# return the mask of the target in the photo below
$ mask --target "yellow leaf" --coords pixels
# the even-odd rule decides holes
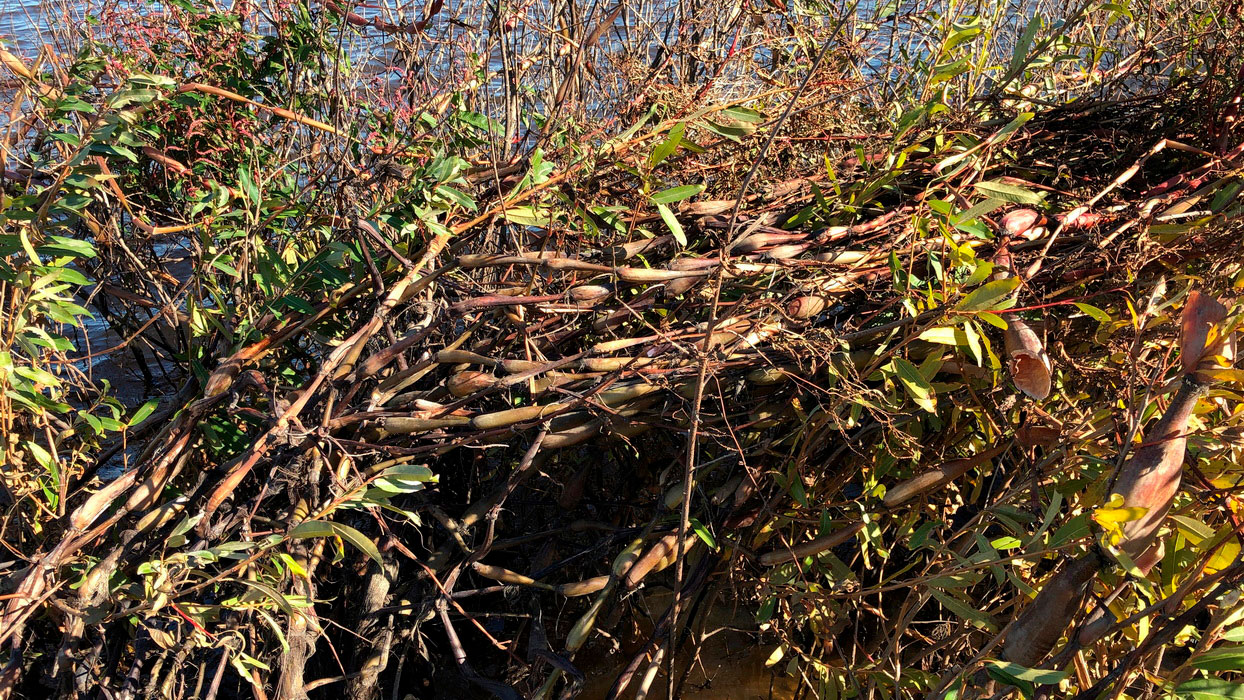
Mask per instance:
[[[1235,541],[1228,541],[1223,543],[1211,557],[1206,564],[1205,571],[1208,574],[1213,574],[1232,565],[1239,554],[1240,550],[1240,545]]]
[[[1100,524],[1105,525],[1108,523],[1115,524],[1119,524],[1132,521],[1137,520],[1144,516],[1148,509],[1143,507],[1126,507],[1122,508],[1099,508],[1094,511],[1093,519]]]
[[[1123,533],[1120,524],[1136,520],[1144,516],[1148,509],[1141,507],[1124,507],[1122,494],[1114,493],[1106,504],[1094,510],[1091,517],[1106,532],[1108,544],[1116,546],[1123,540]]]

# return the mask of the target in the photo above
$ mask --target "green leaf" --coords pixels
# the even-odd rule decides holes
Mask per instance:
[[[410,493],[423,490],[425,483],[437,481],[437,476],[425,465],[399,465],[385,470],[373,484],[378,488],[389,493]]]
[[[981,216],[988,214],[1005,205],[1007,202],[1003,200],[994,198],[987,198],[968,209],[951,216],[952,223],[957,224],[964,224],[974,220]]]
[[[1012,277],[986,283],[964,297],[955,308],[959,311],[975,311],[994,310],[1006,308],[1012,305],[1013,301],[1007,298],[1021,284],[1018,278]]]
[[[662,162],[675,151],[681,142],[685,128],[685,124],[680,122],[673,127],[665,139],[655,147],[648,160],[648,164],[649,168],[654,167]]]
[[[936,413],[936,398],[934,389],[929,382],[915,365],[902,358],[894,358],[893,364],[901,383],[917,404],[926,411],[930,413]]]
[[[725,125],[709,120],[701,124],[707,129],[715,134],[736,142],[741,142],[741,137],[748,135],[756,129],[752,124],[742,123],[735,125]]]
[[[86,241],[60,236],[53,235],[48,237],[50,242],[46,242],[37,248],[38,252],[51,256],[60,256],[94,258],[97,254],[92,244]]]
[[[1198,669],[1209,671],[1239,671],[1244,670],[1244,646],[1230,646],[1210,650],[1198,656],[1191,661],[1191,665]]]
[[[349,542],[369,557],[379,565],[383,566],[383,560],[375,544],[358,530],[342,524],[331,521],[318,521],[314,520],[303,522],[288,533],[291,538],[308,538],[337,536]]]
[[[740,122],[751,123],[759,123],[763,121],[764,117],[762,113],[752,109],[741,107],[731,107],[722,111],[723,115]]]
[[[241,279],[241,274],[237,269],[229,265],[219,258],[213,258],[210,263],[212,267],[213,267],[236,279]]]
[[[704,524],[696,518],[691,518],[689,522],[697,536],[711,549],[715,551],[719,548],[714,537]]]
[[[930,591],[935,598],[954,614],[978,627],[985,629],[991,632],[995,632],[999,629],[996,622],[988,615],[967,604],[950,594],[931,587]]]
[[[1059,682],[1068,676],[1065,672],[1047,669],[1031,669],[1018,664],[1002,661],[990,661],[987,665],[990,669],[995,670],[1010,678],[1026,681],[1040,685],[1051,685]]]
[[[159,399],[151,399],[138,408],[128,422],[128,426],[132,427],[139,424],[147,418],[155,409],[159,403]]]
[[[1002,661],[991,661],[986,664],[986,670],[989,676],[1000,682],[1017,687],[1025,697],[1030,698],[1034,696],[1035,686],[1056,684],[1066,678],[1067,674],[1059,671],[1044,669],[1032,669],[1013,663]]]
[[[136,164],[138,160],[137,156],[129,149],[123,146],[117,145],[111,145],[95,143],[88,148],[89,152],[94,155],[102,155],[106,157],[122,157],[131,161]]]
[[[436,188],[438,194],[472,212],[477,210],[478,206],[474,200],[468,195],[448,185],[440,185]]]
[[[1028,52],[1034,38],[1042,23],[1041,16],[1034,14],[1017,42],[1007,69],[1005,82],[998,86],[999,91],[1006,88],[1008,83],[1015,78],[1023,67],[1027,58]]]
[[[1215,678],[1205,678],[1188,681],[1179,685],[1175,690],[1176,695],[1181,698],[1188,698],[1194,700],[1216,700],[1229,699],[1233,700],[1244,699],[1244,685]]]
[[[651,200],[656,204],[669,204],[684,200],[700,193],[705,189],[705,185],[683,185],[667,189],[650,196]]]
[[[1113,320],[1109,314],[1103,310],[1099,308],[1086,303],[1075,302],[1074,306],[1087,315],[1101,323],[1106,324],[1112,323]]]
[[[989,198],[998,199],[1018,204],[1037,205],[1044,203],[1042,195],[1017,186],[997,181],[986,181],[973,184],[975,188]]]
[[[504,212],[504,216],[509,222],[520,225],[541,227],[549,224],[551,220],[549,213],[544,210],[538,210],[530,206],[508,207]]]
[[[659,214],[680,246],[685,247],[687,244],[687,239],[682,226],[668,206],[664,204],[657,204]]]

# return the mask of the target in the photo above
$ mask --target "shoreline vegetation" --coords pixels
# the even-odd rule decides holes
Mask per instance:
[[[136,0],[85,4],[85,20],[0,46],[3,77],[0,390],[0,697],[203,698],[1067,698],[1244,698],[1244,470],[1244,373],[1234,367],[1242,264],[1244,43],[1237,2],[573,2],[371,4],[329,0]]]

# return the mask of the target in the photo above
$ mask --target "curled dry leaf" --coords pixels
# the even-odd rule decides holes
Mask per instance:
[[[1003,216],[1001,221],[1003,230],[1011,236],[1020,236],[1031,229],[1041,225],[1044,221],[1044,217],[1038,212],[1032,209],[1025,208],[1012,211]]]
[[[1049,396],[1052,385],[1052,366],[1041,339],[1016,313],[1003,313],[1002,317],[1007,325],[1004,335],[1004,345],[1008,360],[1008,369],[1017,388],[1033,399],[1042,400]],[[993,261],[998,270],[993,276],[994,281],[1011,277],[1012,258],[1008,247],[1004,242],[995,254]],[[1024,219],[1030,218],[1025,214]]]
[[[651,546],[643,555],[626,573],[624,580],[625,588],[630,589],[636,588],[649,573],[660,571],[674,563],[677,557],[676,546],[677,534],[672,533],[663,537]],[[680,549],[684,553],[688,552],[699,540],[698,535],[690,534],[684,540]]]
[[[1052,369],[1050,361],[1041,340],[1033,330],[1015,314],[1004,314],[1003,317],[1007,324],[1007,329],[1004,333],[1005,350],[1008,356],[1008,366],[1014,383],[1023,393],[1036,400],[1045,399],[1050,394],[1052,383]]]
[[[1061,428],[1056,425],[1049,425],[1038,420],[1030,419],[1016,430],[1016,438],[1020,445],[1027,447],[1053,447],[1059,443],[1061,435]]]
[[[823,297],[815,296],[802,296],[794,299],[787,304],[786,309],[787,313],[792,317],[798,319],[808,319],[814,317],[822,312],[826,306],[826,301]]]
[[[1227,317],[1227,308],[1217,300],[1196,290],[1191,290],[1181,319],[1180,348],[1182,369],[1186,373],[1195,372],[1205,358],[1222,353],[1226,344],[1223,336],[1210,340],[1214,325],[1221,323]]]
[[[463,398],[492,387],[498,382],[492,374],[476,371],[467,370],[459,372],[448,379],[447,387],[452,395],[458,398]]]
[[[1123,523],[1121,547],[1133,560],[1149,547],[1180,486],[1188,423],[1197,402],[1206,390],[1200,383],[1184,381],[1164,414],[1121,470],[1112,491],[1123,497],[1123,507],[1147,509],[1141,517]]]
[[[1068,631],[1073,618],[1080,609],[1089,589],[1089,585],[1100,567],[1100,561],[1096,555],[1090,553],[1072,561],[1046,582],[1035,599],[1024,610],[1013,624],[1007,635],[1003,655],[1007,660],[1030,668],[1035,667],[1048,655],[1063,634]]]

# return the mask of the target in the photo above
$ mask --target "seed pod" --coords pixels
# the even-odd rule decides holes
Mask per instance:
[[[952,460],[900,483],[887,491],[883,499],[884,506],[893,508],[919,495],[940,487],[999,455],[1007,449],[1009,445],[1001,445],[967,458]]]
[[[708,273],[700,271],[686,271],[662,269],[620,267],[613,270],[618,277],[625,281],[635,283],[649,283],[664,282],[681,279],[701,277]]]
[[[721,214],[730,211],[735,207],[737,200],[703,200],[686,204],[680,207],[680,212],[689,216],[700,216]]]
[[[496,378],[488,373],[468,370],[456,373],[449,378],[446,385],[451,394],[459,399],[490,388],[497,384]]]
[[[170,522],[172,518],[181,513],[189,499],[184,496],[180,496],[146,512],[135,526],[135,530],[141,534],[147,533]]]
[[[627,369],[634,369],[655,364],[659,361],[655,358],[637,357],[610,357],[606,358],[585,358],[578,363],[581,369],[591,372],[609,372]]]
[[[677,533],[672,533],[663,537],[651,546],[627,572],[623,579],[624,586],[629,590],[636,588],[649,573],[660,571],[666,568],[676,560],[677,554],[676,550]],[[680,549],[684,553],[688,552],[699,540],[697,535],[691,534],[684,540]]]
[[[670,270],[691,271],[706,271],[717,267],[719,263],[718,257],[681,257],[673,260],[669,262],[668,267]]]
[[[545,449],[562,449],[582,443],[599,434],[605,424],[600,420],[589,420],[579,425],[548,432],[541,441],[541,447]]]
[[[459,364],[463,363],[474,364],[478,364],[491,367],[497,364],[497,360],[468,351],[447,349],[436,352],[436,362],[442,364]]]
[[[535,361],[512,359],[504,359],[495,363],[502,369],[509,374],[516,374],[536,370],[547,365],[544,363]]]
[[[1008,328],[1004,333],[1005,349],[1009,359],[1008,365],[1013,381],[1018,389],[1033,399],[1042,400],[1049,396],[1052,384],[1052,367],[1040,338],[1016,314],[1002,314]]]
[[[815,255],[813,259],[822,262],[831,264],[848,265],[856,264],[868,259],[873,253],[866,251],[837,251],[835,252],[825,252]]]
[[[824,297],[816,296],[801,296],[789,301],[786,307],[787,314],[793,318],[800,319],[807,319],[815,317],[825,309],[826,305],[826,301]]]
[[[413,434],[446,428],[465,426],[470,424],[471,419],[464,416],[450,416],[432,419],[400,416],[391,416],[382,418],[378,421],[377,432],[382,437],[394,435]]]
[[[1065,230],[1069,231],[1082,230],[1090,228],[1102,222],[1107,217],[1098,213],[1088,212],[1085,208],[1080,207],[1061,217],[1062,224]],[[1142,195],[1143,198],[1149,195]]]
[[[603,592],[593,602],[589,608],[576,622],[567,635],[565,646],[567,652],[572,653],[578,651],[587,640],[595,624],[596,619],[607,597]]]
[[[634,382],[625,384],[621,383],[616,384],[598,393],[595,398],[601,403],[607,406],[615,407],[661,390],[660,386],[646,382]]]
[[[502,567],[476,562],[471,565],[475,572],[484,577],[507,584],[528,586],[546,590],[556,590],[555,586],[539,582],[529,577]]]
[[[580,285],[569,290],[569,295],[571,299],[577,302],[596,301],[608,297],[614,293],[613,287],[608,285]]]
[[[671,245],[675,241],[672,235],[665,235],[654,238],[632,241],[608,248],[603,251],[603,257],[607,259],[626,260],[642,253],[651,254]]]
[[[574,597],[588,595],[602,590],[612,578],[607,575],[595,577],[581,581],[562,584],[556,587],[557,592],[566,597]]]
[[[461,268],[468,269],[515,264],[538,264],[538,258],[522,255],[471,254],[470,254],[458,256],[458,263]]]
[[[541,419],[549,415],[569,408],[572,404],[568,401],[543,405],[535,405],[477,415],[470,419],[471,425],[476,428],[484,430],[508,426],[523,422]]]
[[[796,258],[809,248],[809,244],[786,244],[768,248],[763,252],[766,258],[778,260]]]
[[[859,521],[845,528],[807,542],[789,548],[772,551],[759,556],[756,561],[760,566],[769,567],[810,556],[814,556],[833,548],[849,540],[865,526],[864,521]]]
[[[128,512],[143,512],[155,506],[159,501],[166,485],[178,476],[188,461],[189,453],[183,451],[171,464],[166,460],[160,460],[150,472],[148,477],[132,491],[124,506]]]
[[[695,277],[689,277],[670,281],[666,283],[665,288],[666,294],[674,297],[682,296],[688,292],[707,278],[703,276],[697,276]]]
[[[1008,661],[1032,668],[1045,659],[1063,634],[1068,632],[1073,618],[1080,609],[1089,589],[1089,585],[1100,568],[1100,562],[1096,555],[1089,553],[1071,562],[1046,582],[1037,596],[1024,610],[1013,624],[1007,635],[1003,655]]]
[[[743,254],[755,252],[762,248],[770,246],[777,246],[803,240],[807,234],[773,233],[755,233],[736,242],[731,249],[735,254]]]
[[[613,576],[620,577],[626,574],[629,570],[639,559],[639,552],[643,545],[643,538],[637,538],[621,552],[615,558],[611,569]]]

